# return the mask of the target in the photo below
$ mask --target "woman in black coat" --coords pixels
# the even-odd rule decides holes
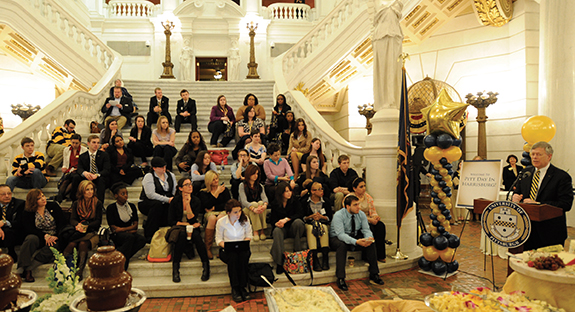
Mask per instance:
[[[511,154],[507,157],[506,161],[509,165],[505,166],[503,169],[503,182],[505,189],[505,191],[509,191],[517,178],[518,174],[523,170],[523,167],[517,164],[518,160],[516,156]]]
[[[146,239],[141,235],[137,233],[138,225],[138,211],[135,205],[127,201],[128,197],[127,184],[120,182],[113,184],[111,189],[117,202],[109,205],[106,209],[107,222],[112,232],[112,239],[117,250],[121,252],[126,258],[124,269],[128,269],[130,259],[141,249],[146,245]]]
[[[199,199],[192,195],[193,190],[193,186],[190,178],[181,178],[177,184],[178,187],[176,195],[170,203],[168,215],[168,224],[171,226],[181,226],[177,240],[174,246],[172,263],[173,271],[173,282],[180,282],[180,276],[179,269],[182,256],[187,245],[194,244],[202,262],[203,268],[201,279],[203,281],[208,281],[210,274],[210,269],[206,246],[203,241],[201,235],[200,223],[197,218],[201,208],[201,203]],[[192,226],[193,230],[189,239],[186,231],[187,226]]]
[[[146,157],[152,156],[153,150],[153,146],[151,141],[152,131],[149,127],[145,125],[145,119],[143,115],[138,115],[135,120],[135,124],[132,128],[130,132],[128,147],[133,151],[133,155],[137,157],[141,157],[143,167],[148,165]]]
[[[142,169],[134,166],[134,157],[130,149],[124,147],[124,141],[122,137],[118,135],[113,137],[114,145],[109,147],[106,151],[109,156],[111,164],[111,170],[110,181],[113,183],[121,181],[130,185],[138,178],[142,177],[143,175]]]
[[[35,282],[32,271],[42,264],[53,261],[53,254],[49,247],[54,247],[60,251],[62,243],[59,239],[59,234],[66,224],[64,215],[59,205],[54,202],[47,202],[45,195],[40,189],[31,189],[27,195],[25,209],[22,215],[22,224],[25,240],[21,246],[18,261],[18,270],[25,282]]]

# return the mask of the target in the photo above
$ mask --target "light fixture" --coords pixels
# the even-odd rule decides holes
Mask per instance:
[[[216,80],[220,80],[223,76],[220,70],[217,70],[214,76],[214,77]]]

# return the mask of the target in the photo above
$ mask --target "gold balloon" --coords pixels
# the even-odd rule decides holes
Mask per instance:
[[[433,208],[432,213],[437,216],[440,215],[441,215],[441,210],[437,209],[434,209]]]
[[[451,199],[450,197],[446,197],[441,200],[442,202],[443,203],[447,205],[447,203],[451,203]]]
[[[434,237],[438,237],[440,234],[436,229],[435,230],[431,230],[430,232],[433,238]]]
[[[452,204],[450,201],[449,203],[445,203],[446,207],[446,209],[451,210],[452,208]]]
[[[523,147],[523,150],[528,153],[530,152],[532,145],[533,144],[525,143]]]
[[[438,193],[442,191],[442,188],[438,186],[434,186],[433,189],[434,192]]]
[[[450,179],[450,181],[446,181],[446,185],[450,187],[454,186],[453,185],[453,183]]]
[[[441,225],[445,227],[446,227],[450,225],[450,221],[449,220],[445,220],[441,222]]]
[[[439,254],[438,250],[436,249],[432,246],[426,246],[428,247],[423,247],[423,254],[426,260],[430,261],[434,261],[438,259],[440,255]]]
[[[430,202],[430,208],[433,210],[438,209],[438,205],[432,202]]]
[[[437,232],[437,227],[433,226],[431,222],[430,223],[428,226],[428,230],[429,229],[431,233],[432,231],[432,236],[437,237],[433,235],[434,230],[435,231]]]
[[[521,133],[524,140],[531,144],[541,141],[548,142],[553,138],[556,133],[556,128],[555,124],[551,118],[541,115],[533,116],[527,119],[522,126]]]
[[[439,174],[442,176],[447,176],[448,174],[448,170],[444,168],[440,168],[442,169],[439,169]]]
[[[451,230],[451,226],[449,223],[445,226],[444,227],[445,231],[450,232]]]
[[[437,216],[437,220],[440,222],[442,222],[446,220],[444,215],[442,214],[441,214]]]
[[[449,162],[453,162],[460,159],[462,155],[462,152],[460,148],[456,146],[452,146],[447,149],[443,150],[443,157],[445,157],[448,161]]]
[[[456,138],[459,137],[461,120],[465,115],[468,104],[453,102],[451,98],[444,88],[442,89],[439,95],[433,104],[421,110],[421,111],[427,122],[427,128],[428,134],[434,134],[446,132]]]
[[[440,160],[443,156],[442,150],[438,147],[436,146],[435,146],[425,149],[424,154],[425,159],[426,159],[431,162],[434,163]]]
[[[453,248],[449,248],[449,247],[441,251],[439,251],[439,255],[444,262],[449,263],[453,261],[454,259],[452,260],[455,250]]]
[[[443,180],[447,182],[452,180],[452,177],[449,175],[447,175],[443,177]]]
[[[436,170],[439,170],[443,168],[444,167],[440,164],[435,164],[434,167]]]
[[[442,192],[441,192],[437,194],[438,198],[443,199],[446,197],[446,193]]]
[[[433,186],[438,186],[438,181],[433,178],[430,180],[430,185]]]

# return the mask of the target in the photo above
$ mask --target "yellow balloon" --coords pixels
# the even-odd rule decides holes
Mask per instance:
[[[437,209],[434,209],[433,208],[432,213],[437,216],[440,215],[441,215],[441,210]]]
[[[438,209],[438,205],[432,202],[430,202],[430,208],[433,210]]]
[[[446,207],[446,209],[451,210],[452,208],[452,203],[451,202],[449,203],[445,203]]]
[[[446,193],[442,192],[441,192],[437,194],[438,198],[443,199],[446,197]]]
[[[428,247],[423,247],[423,253],[426,260],[430,261],[434,261],[438,259],[439,258],[439,254],[437,249],[436,249],[432,246],[426,246]]]
[[[450,232],[451,230],[451,226],[448,221],[448,224],[445,226],[444,227],[445,231]]]
[[[435,164],[434,167],[436,170],[439,170],[443,168],[444,167],[440,164]]]
[[[528,153],[530,152],[532,145],[533,144],[525,143],[523,147],[523,150]]]
[[[533,116],[527,119],[522,126],[521,133],[524,140],[531,144],[541,141],[548,142],[553,138],[556,133],[556,126],[552,119],[546,116],[540,115],[536,115],[538,116]]]
[[[442,151],[439,147],[435,146],[425,149],[424,154],[425,159],[433,163],[439,161],[442,157]]]
[[[460,148],[456,146],[452,146],[447,149],[443,150],[443,157],[445,157],[448,161],[449,162],[453,162],[460,159],[462,155],[462,152]]]
[[[436,186],[438,185],[438,181],[433,178],[430,180],[430,185],[432,186]]]
[[[436,229],[435,230],[431,230],[430,232],[433,237],[438,237],[440,234]]]
[[[442,199],[442,203],[446,204],[447,206],[447,203],[451,203],[451,199],[450,197],[446,197]]]
[[[443,176],[443,180],[447,182],[452,180],[452,177],[449,175],[445,175],[447,176]]]
[[[450,179],[450,181],[446,181],[446,185],[450,187],[454,186],[453,185],[453,183]]]
[[[433,189],[434,192],[438,193],[442,191],[442,188],[438,186],[434,186]]]
[[[454,253],[455,252],[453,248],[447,248],[439,252],[439,255],[444,262],[449,263],[453,261],[454,259],[452,260]]]
[[[441,214],[437,216],[437,220],[440,222],[446,221],[445,220],[445,216],[442,214]]]
[[[444,168],[440,169],[439,170],[439,174],[442,176],[447,176],[448,174],[448,170]]]
[[[441,226],[442,225],[445,227],[450,225],[450,221],[449,220],[445,220],[441,222]]]

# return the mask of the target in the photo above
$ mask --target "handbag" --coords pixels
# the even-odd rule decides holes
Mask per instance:
[[[222,150],[211,150],[207,151],[211,154],[211,161],[215,163],[217,165],[228,165],[228,161],[229,151],[224,149]]]
[[[285,259],[283,267],[284,268],[284,272],[288,280],[295,286],[297,286],[294,280],[291,278],[290,273],[293,274],[309,273],[311,278],[309,286],[313,286],[313,272],[312,267],[313,261],[312,254],[311,250],[307,250],[290,253],[284,252]]]
[[[167,242],[165,238],[166,234],[170,227],[163,227],[154,233],[151,241],[150,248],[147,258],[148,261],[153,262],[169,262],[171,259],[171,245]]]
[[[318,238],[324,235],[325,234],[325,230],[320,221],[312,219],[309,223],[312,225],[312,229],[311,233],[316,237]]]
[[[173,244],[177,243],[180,233],[183,229],[185,232],[185,227],[180,225],[174,225],[167,231],[165,235],[165,239],[168,243]]]
[[[223,135],[226,138],[231,138],[233,137],[235,133],[234,129],[235,129],[232,123],[231,122],[227,122],[226,124],[225,122],[226,128],[226,129]]]
[[[248,266],[248,290],[251,292],[255,292],[258,286],[261,287],[266,287],[270,286],[263,280],[262,275],[272,284],[277,280],[273,272],[273,269],[270,264],[266,263],[249,263]],[[253,291],[249,287],[250,285],[255,287]]]

